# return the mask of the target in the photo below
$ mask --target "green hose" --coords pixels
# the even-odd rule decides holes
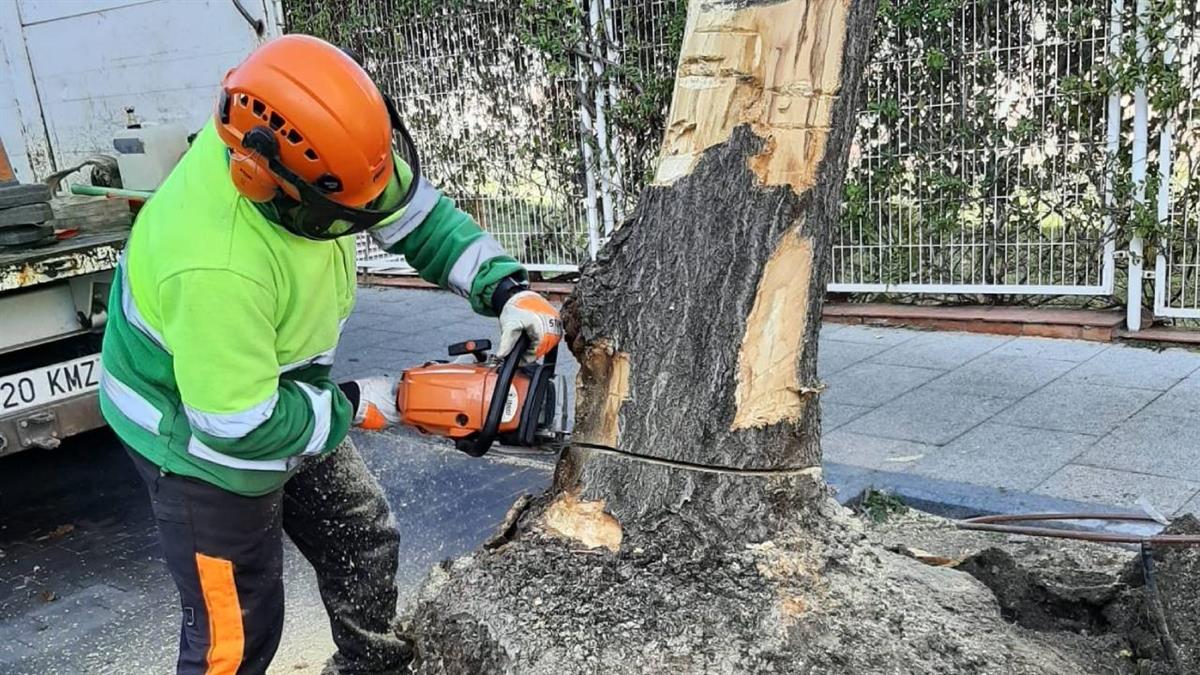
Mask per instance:
[[[72,184],[69,191],[73,194],[91,196],[101,196],[113,198],[121,198],[140,201],[146,201],[153,195],[153,191],[144,191],[76,184]]]

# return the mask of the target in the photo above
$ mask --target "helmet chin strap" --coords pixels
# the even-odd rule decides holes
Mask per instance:
[[[273,131],[265,127],[255,127],[243,136],[242,145],[266,160],[268,168],[280,179],[287,182],[299,195],[298,203],[305,210],[299,219],[284,218],[281,208],[281,220],[296,221],[280,223],[287,229],[298,236],[320,241],[326,241],[368,230],[409,203],[414,195],[421,176],[419,158],[414,141],[400,118],[391,97],[384,96],[394,133],[400,136],[412,174],[408,187],[399,204],[391,210],[378,210],[348,207],[329,198],[326,190],[305,180],[285,166],[280,159],[278,141]],[[284,193],[273,200],[277,208],[294,205],[297,200]],[[329,232],[337,221],[345,221],[350,226],[335,233]]]

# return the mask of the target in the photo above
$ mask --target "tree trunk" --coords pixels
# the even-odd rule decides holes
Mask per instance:
[[[660,166],[633,215],[585,270],[563,313],[571,348],[580,363],[575,441],[619,448],[620,453],[577,446],[561,456],[550,493],[515,506],[501,536],[488,549],[434,570],[406,620],[424,672],[568,672],[1079,673],[1110,672],[1095,660],[1109,651],[1072,634],[1044,638],[1002,621],[994,595],[965,573],[928,566],[869,545],[861,524],[830,499],[821,477],[817,339],[831,234],[838,212],[876,0],[692,0]]]
[[[601,501],[627,534],[681,526],[699,540],[763,539],[821,495],[816,343],[831,229],[838,210],[874,9],[874,0],[793,2],[692,4],[656,184],[645,191],[634,214],[587,269],[564,310],[565,324],[581,369],[576,438],[652,458],[709,467],[707,473],[577,447],[562,459],[554,489],[584,501]]]

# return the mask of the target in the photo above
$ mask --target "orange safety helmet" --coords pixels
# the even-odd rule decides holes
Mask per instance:
[[[312,219],[299,235],[326,240],[366,229],[394,212],[362,209],[384,191],[394,174],[392,147],[393,131],[401,133],[414,174],[404,200],[406,204],[418,180],[415,149],[393,106],[358,63],[342,50],[320,39],[304,35],[287,35],[266,43],[225,75],[216,113],[217,133],[230,150],[230,175],[239,193],[256,202],[268,202],[282,192],[318,214],[323,226],[313,226]],[[330,236],[328,230],[336,220],[349,221],[351,225]]]

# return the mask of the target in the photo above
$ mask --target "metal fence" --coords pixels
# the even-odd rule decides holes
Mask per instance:
[[[851,153],[844,218],[834,235],[830,289],[839,291],[1087,295],[1111,292],[1113,285],[1113,245],[1103,213],[1107,158],[1117,142],[1117,117],[1109,112],[1109,98],[1082,91],[1078,84],[1105,67],[1119,30],[1106,0],[973,0],[938,4],[894,4],[881,8],[872,60],[866,74],[866,106]]]
[[[895,0],[881,4],[865,85],[866,100],[851,151],[842,217],[833,236],[830,290],[868,293],[985,294],[1059,296],[1128,293],[1132,328],[1141,316],[1143,257],[1153,262],[1153,308],[1160,317],[1200,317],[1200,182],[1194,179],[1200,86],[1199,0],[1035,0]],[[685,18],[684,0],[558,0],[534,5],[522,0],[459,0],[454,3],[285,0],[289,28],[322,35],[366,53],[368,68],[398,101],[423,151],[428,174],[532,270],[569,271],[587,259],[627,213],[648,177],[661,139]],[[411,271],[402,261],[362,241],[359,264],[374,270]],[[1138,225],[1139,202],[1157,215]]]
[[[1180,89],[1175,101],[1165,102],[1156,109],[1147,105],[1146,114],[1137,120],[1143,124],[1137,131],[1146,136],[1150,135],[1152,122],[1157,121],[1158,143],[1154,153],[1152,144],[1141,145],[1145,152],[1133,158],[1157,173],[1158,191],[1153,196],[1156,200],[1155,217],[1161,226],[1154,258],[1154,312],[1157,316],[1192,319],[1200,318],[1200,184],[1195,175],[1200,156],[1200,82],[1200,2],[1191,1],[1175,7],[1175,14],[1168,19],[1168,44],[1162,51],[1162,58],[1168,72],[1177,73]],[[1148,99],[1148,92],[1141,92],[1142,100]]]

